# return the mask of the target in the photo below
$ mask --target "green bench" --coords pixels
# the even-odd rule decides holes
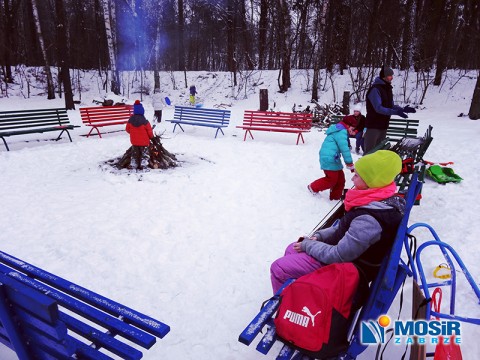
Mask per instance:
[[[55,108],[53,109],[34,109],[10,111],[4,111],[0,112],[0,136],[1,137],[8,152],[9,148],[5,139],[7,137],[18,135],[59,131],[60,133],[56,140],[57,142],[65,131],[72,143],[72,139],[69,133],[69,130],[73,130],[76,126],[70,124],[66,109],[62,108]]]
[[[419,124],[419,120],[411,119],[405,119],[401,118],[399,119],[395,118],[391,118],[389,122],[389,126],[387,130],[387,136],[390,142],[394,141],[398,141],[405,137],[409,138],[413,138],[417,137],[417,132]],[[345,115],[333,115],[329,118],[331,119],[331,124],[335,124],[341,121]]]

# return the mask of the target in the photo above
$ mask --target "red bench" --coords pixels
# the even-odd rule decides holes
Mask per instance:
[[[248,133],[253,140],[252,131],[262,131],[277,132],[294,133],[298,134],[296,144],[298,145],[300,138],[304,144],[303,132],[310,132],[312,124],[312,115],[308,113],[269,112],[265,111],[244,110],[243,124],[235,127],[245,130],[244,142],[246,139]]]
[[[99,128],[116,125],[123,125],[127,123],[129,119],[133,114],[133,105],[122,105],[120,106],[106,106],[86,107],[80,108],[80,114],[84,125],[92,127],[90,131],[87,135],[88,138],[94,129],[96,131],[101,139],[101,134]]]

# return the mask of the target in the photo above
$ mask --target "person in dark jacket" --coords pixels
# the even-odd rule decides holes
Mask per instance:
[[[133,106],[133,115],[130,117],[126,126],[126,132],[130,134],[130,141],[132,145],[132,152],[130,168],[143,170],[147,168],[149,160],[149,152],[148,147],[150,143],[150,139],[154,136],[152,127],[144,115],[144,110],[143,106],[139,100],[136,100]]]
[[[390,118],[393,114],[404,118],[408,118],[407,113],[416,113],[415,109],[409,106],[401,107],[394,104],[393,95],[393,88],[391,84],[393,77],[393,70],[387,66],[383,66],[378,77],[374,81],[367,93],[366,98],[367,112],[365,125],[367,129],[364,136],[365,150],[367,153],[379,143],[386,138],[386,134]]]
[[[286,280],[292,278],[296,279],[313,271],[327,264],[347,262],[352,262],[361,269],[367,280],[371,281],[375,278],[382,260],[391,248],[405,210],[405,200],[396,194],[397,190],[394,180],[401,170],[402,160],[396,153],[386,150],[379,150],[372,154],[366,155],[359,159],[355,164],[355,174],[352,179],[355,187],[348,191],[344,202],[346,213],[338,222],[331,227],[318,230],[311,236],[302,237],[296,242],[288,246],[284,256],[273,262],[270,269],[273,292],[277,292]]]

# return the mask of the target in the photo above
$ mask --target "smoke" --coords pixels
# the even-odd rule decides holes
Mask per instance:
[[[150,70],[154,69],[155,63],[155,44],[157,36],[157,28],[160,23],[159,57],[162,58],[166,54],[171,43],[169,37],[162,24],[161,9],[157,2],[141,1],[136,1],[135,8],[130,7],[126,1],[120,2],[116,8],[117,30],[117,60],[119,70],[137,70],[139,69]]]

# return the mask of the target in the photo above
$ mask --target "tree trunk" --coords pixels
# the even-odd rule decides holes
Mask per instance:
[[[477,120],[480,119],[480,72],[477,76],[476,86],[475,87],[469,112],[469,118],[473,120]]]
[[[67,110],[71,110],[75,109],[70,74],[70,68],[69,49],[67,41],[67,37],[68,27],[66,22],[66,18],[63,0],[55,0],[55,4],[57,23],[57,53],[60,69],[61,67],[60,76],[64,89],[65,97],[65,106]]]
[[[161,27],[160,18],[158,18],[157,23],[155,41],[154,51],[155,57],[154,64],[154,89],[160,89],[160,73],[159,75],[160,67],[160,47]]]
[[[102,0],[102,4],[104,17],[106,36],[109,56],[110,63],[111,77],[111,91],[115,94],[120,95],[120,87],[121,87],[119,75],[117,67],[115,46],[114,39],[114,31],[112,28],[112,22],[115,22],[111,19],[116,15],[110,12],[110,4],[109,0]]]
[[[13,53],[15,48],[14,43],[15,45],[14,37],[17,32],[15,29],[15,22],[16,14],[20,3],[19,0],[16,4],[12,1],[4,0],[4,12],[2,21],[3,25],[5,46],[2,50],[2,53],[4,53],[5,77],[5,83],[13,83],[12,69],[11,68],[15,63],[13,57]]]
[[[282,74],[282,81],[280,85],[280,92],[287,92],[291,85],[290,68],[291,68],[290,63],[291,46],[290,42],[291,36],[291,22],[290,11],[288,1],[284,0],[279,0],[278,4],[280,13],[279,20],[280,43],[281,49],[280,48],[282,65],[281,68]]]
[[[453,5],[447,0],[444,11],[443,10],[444,15],[441,22],[442,26],[440,27],[441,31],[438,38],[442,40],[437,48],[437,54],[436,71],[433,86],[440,86],[441,84],[443,71],[445,70],[448,64],[451,47],[452,32],[454,31],[454,20],[457,16],[457,7]]]
[[[227,61],[228,71],[232,73],[233,77],[233,85],[237,87],[237,79],[236,75],[237,69],[237,62],[235,56],[236,41],[235,32],[235,14],[236,12],[233,4],[234,0],[229,0],[227,4]]]
[[[266,42],[267,37],[268,19],[268,0],[261,0],[260,5],[259,31],[258,46],[258,58],[259,60],[258,69],[262,70],[265,69],[266,56],[267,40]]]
[[[408,0],[406,6],[405,26],[403,32],[402,53],[401,70],[408,70],[413,63],[414,53],[416,50],[416,36],[415,22],[417,15],[417,0]]]
[[[40,47],[44,62],[45,66],[44,67],[46,73],[47,81],[47,99],[55,99],[55,95],[52,75],[49,62],[44,40],[43,34],[41,29],[40,18],[38,12],[37,0],[31,0],[32,10],[36,30]]]
[[[184,7],[183,0],[178,0],[178,65],[180,71],[186,71],[185,60],[184,35],[185,28],[184,19]],[[185,80],[185,86],[187,86],[187,82]]]

